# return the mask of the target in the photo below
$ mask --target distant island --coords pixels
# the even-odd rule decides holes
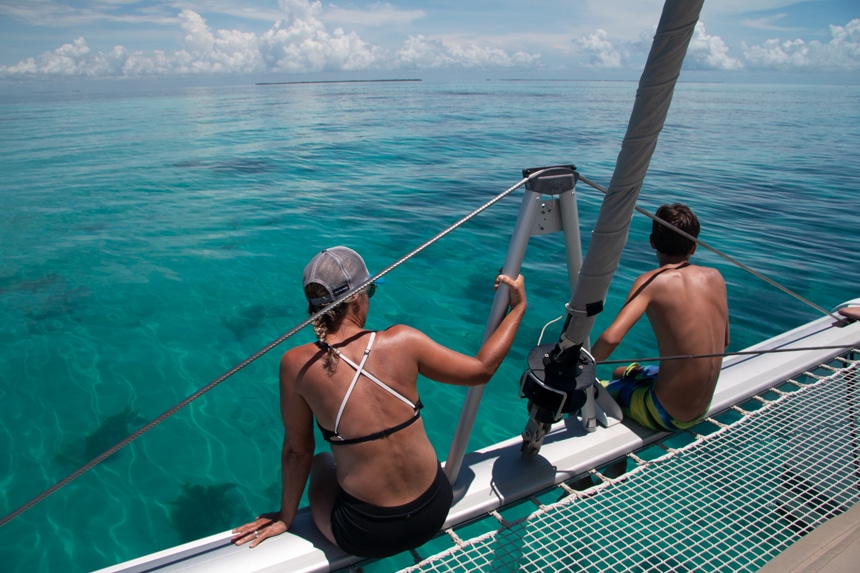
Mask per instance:
[[[371,79],[367,80],[327,80],[305,81],[272,82],[259,82],[255,84],[259,86],[268,85],[285,85],[308,84],[318,84],[341,83],[363,83],[386,82],[421,82],[421,79]]]

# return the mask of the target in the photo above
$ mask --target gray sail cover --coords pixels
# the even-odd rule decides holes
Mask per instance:
[[[560,347],[565,348],[585,343],[597,314],[601,310],[612,278],[618,266],[627,237],[636,201],[669,109],[675,85],[704,0],[666,0],[650,53],[639,84],[633,109],[611,181],[600,210],[568,310],[572,318],[560,341]]]

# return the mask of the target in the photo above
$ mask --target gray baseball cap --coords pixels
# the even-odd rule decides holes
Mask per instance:
[[[321,285],[329,293],[326,297],[308,299],[311,306],[318,306],[331,303],[340,296],[369,281],[370,275],[366,266],[360,255],[353,250],[343,246],[337,246],[320,251],[306,266],[303,275],[303,286],[313,283]]]

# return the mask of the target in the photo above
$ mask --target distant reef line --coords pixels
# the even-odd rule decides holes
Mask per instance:
[[[268,82],[259,82],[255,84],[259,86],[274,85],[287,85],[310,84],[329,84],[352,83],[369,83],[392,82],[420,82],[424,80],[420,79],[368,79],[366,80],[327,80],[305,81]]]

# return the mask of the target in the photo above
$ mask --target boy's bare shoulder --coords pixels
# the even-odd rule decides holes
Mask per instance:
[[[700,273],[711,280],[715,280],[724,281],[723,277],[719,270],[713,267],[701,266],[694,266],[690,265],[694,268]]]

